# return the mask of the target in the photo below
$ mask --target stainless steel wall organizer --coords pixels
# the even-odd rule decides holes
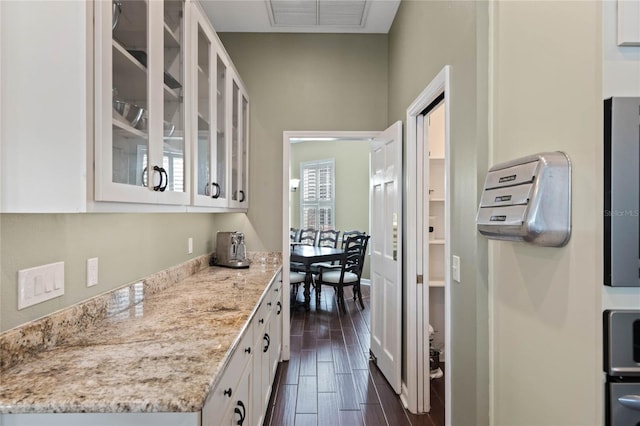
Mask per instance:
[[[571,226],[571,165],[569,157],[563,152],[545,152],[524,157],[495,165],[488,171],[476,220],[477,228],[480,233],[491,239],[528,242],[539,246],[558,247],[564,246],[570,240]]]

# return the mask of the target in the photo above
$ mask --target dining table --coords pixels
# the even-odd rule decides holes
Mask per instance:
[[[312,281],[312,273],[311,268],[314,263],[327,263],[339,260],[343,257],[344,251],[338,248],[305,245],[299,244],[292,244],[290,254],[290,262],[294,262],[303,265],[305,274],[304,289],[304,306],[307,311],[310,309],[310,289]]]

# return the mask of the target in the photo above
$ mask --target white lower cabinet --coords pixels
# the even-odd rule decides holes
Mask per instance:
[[[282,342],[282,291],[281,274],[278,273],[267,290],[264,297],[244,334],[218,384],[209,396],[202,413],[202,426],[227,425],[262,425],[272,390],[275,373],[280,357]]]

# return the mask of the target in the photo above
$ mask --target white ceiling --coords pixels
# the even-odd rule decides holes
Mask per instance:
[[[249,32],[358,33],[388,33],[401,0],[199,0],[217,32]]]

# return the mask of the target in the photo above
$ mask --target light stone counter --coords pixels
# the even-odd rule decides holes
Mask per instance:
[[[253,313],[265,290],[280,266],[274,262],[267,262],[266,266],[257,261],[248,269],[233,269],[206,266],[201,260],[192,274],[170,285],[159,285],[151,292],[151,280],[133,284],[109,294],[108,303],[100,303],[100,314],[90,313],[90,323],[67,319],[53,323],[57,327],[74,327],[73,331],[52,336],[39,328],[36,338],[20,329],[12,348],[6,333],[1,354],[6,358],[15,358],[10,362],[5,359],[0,374],[0,413],[93,412],[98,413],[135,412],[193,412],[202,409],[207,395],[227,360],[227,355]],[[16,356],[16,347],[35,339],[45,339],[45,346],[36,351],[32,348]],[[45,321],[37,327],[52,327],[52,321]],[[86,314],[87,306],[79,310]]]

